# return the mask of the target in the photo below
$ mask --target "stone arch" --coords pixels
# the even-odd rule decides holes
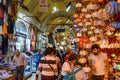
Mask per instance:
[[[58,12],[51,14],[50,14],[47,16],[42,24],[42,29],[43,31],[47,31],[47,24],[49,24],[55,19],[59,17],[65,17],[73,21],[75,19],[72,17],[72,13],[70,13],[63,11],[58,11]]]

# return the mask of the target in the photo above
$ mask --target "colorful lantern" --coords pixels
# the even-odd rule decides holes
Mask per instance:
[[[105,9],[108,14],[117,14],[118,13],[117,10],[117,2],[115,1],[110,1],[110,3],[109,1],[105,7]]]
[[[80,16],[76,13],[74,14],[73,15],[74,18],[78,18]]]
[[[88,37],[86,36],[81,36],[79,42],[78,41],[78,45],[80,48],[84,48],[84,46],[86,43],[90,43],[90,41]]]
[[[112,22],[110,25],[111,27],[116,28],[120,28],[120,22],[118,21],[114,21],[116,22]]]

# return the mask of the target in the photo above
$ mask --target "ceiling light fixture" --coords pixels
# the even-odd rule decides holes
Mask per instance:
[[[70,10],[71,6],[72,1],[71,3],[70,1],[66,7],[66,12],[68,12]]]

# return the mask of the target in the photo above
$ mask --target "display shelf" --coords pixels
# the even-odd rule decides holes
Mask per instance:
[[[36,58],[35,53],[32,58],[32,72],[36,72]]]
[[[29,56],[25,53],[22,54],[25,55],[26,58],[28,62],[24,72],[25,76],[25,78],[27,78],[31,76],[32,74],[32,60],[30,56]]]

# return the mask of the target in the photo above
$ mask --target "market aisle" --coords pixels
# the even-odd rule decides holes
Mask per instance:
[[[35,75],[37,74],[33,73],[31,77],[26,80],[35,80]]]
[[[36,74],[34,72],[31,77],[26,80],[35,80],[35,78]],[[40,78],[38,79],[40,80]]]

